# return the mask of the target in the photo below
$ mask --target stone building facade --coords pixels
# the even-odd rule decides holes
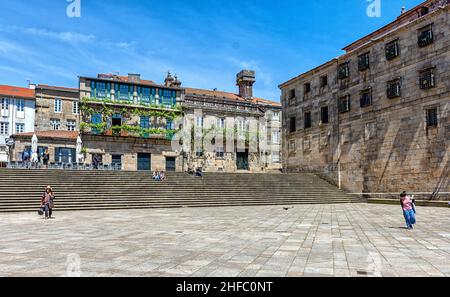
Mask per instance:
[[[81,119],[80,130],[86,154],[85,162],[90,163],[95,155],[99,158],[101,163],[118,165],[125,170],[149,170],[182,171],[182,155],[172,149],[171,141],[173,136],[178,131],[182,116],[180,104],[182,97],[182,90],[175,85],[159,85],[151,81],[141,79],[139,74],[123,76],[101,74],[96,77],[81,77],[79,82]]]
[[[254,71],[244,70],[237,74],[236,81],[239,90],[238,94],[213,90],[186,88],[183,101],[184,113],[183,125],[189,140],[183,143],[183,150],[187,166],[194,168],[200,167],[207,172],[234,172],[238,171],[261,172],[276,170],[281,171],[281,105],[276,102],[253,97],[253,85],[256,80]]]
[[[36,112],[35,131],[79,131],[80,123],[79,89],[71,88],[43,85],[37,85],[35,89],[36,101]]]
[[[403,190],[418,193],[429,200],[449,198],[450,132],[449,108],[450,104],[450,1],[434,1],[430,0],[400,15],[397,20],[344,48],[346,53],[281,85],[283,111],[283,136],[284,167],[287,172],[310,171],[321,173],[352,192],[374,197],[395,197]]]
[[[10,136],[16,133],[33,132],[34,130],[35,116],[35,94],[33,89],[12,86],[0,85],[0,166],[10,160],[10,148],[12,143],[8,143],[10,139]]]

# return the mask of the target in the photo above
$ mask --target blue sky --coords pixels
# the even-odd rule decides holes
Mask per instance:
[[[81,18],[68,18],[66,14],[67,0],[0,0],[0,84],[26,86],[28,78],[35,83],[77,87],[79,75],[94,76],[98,73],[141,73],[142,77],[161,84],[167,71],[177,74],[185,86],[235,92],[235,74],[246,67],[257,71],[256,96],[277,101],[280,95],[277,85],[342,53],[341,48],[395,19],[400,13],[402,5],[411,8],[423,0],[381,0],[381,18],[369,18],[366,12],[368,0],[189,0],[81,0]]]

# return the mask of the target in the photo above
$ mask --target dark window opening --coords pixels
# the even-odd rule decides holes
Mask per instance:
[[[372,96],[371,89],[368,89],[361,92],[360,100],[360,104],[361,108],[367,107],[372,105]]]
[[[122,155],[112,155],[112,160],[111,164],[114,168],[118,169],[122,169]]]
[[[295,89],[293,89],[289,91],[289,96],[288,94],[289,98],[288,96],[289,99],[293,99],[297,96],[296,95]]]
[[[420,16],[423,16],[428,14],[429,12],[429,8],[427,7],[421,7],[420,10]]]
[[[340,114],[341,113],[346,113],[350,111],[350,96],[346,96],[339,99],[339,106],[338,106]]]
[[[321,120],[322,124],[326,124],[329,123],[329,115],[328,106],[326,106],[321,108]]]
[[[328,76],[322,76],[320,79],[321,84],[320,85],[322,88],[328,86]]]
[[[401,88],[400,79],[395,79],[397,80],[390,81],[388,82],[387,89],[387,96],[389,99],[396,98],[401,96]]]
[[[344,63],[340,65],[339,64],[338,73],[338,78],[340,79],[344,79],[349,77],[350,75],[350,71],[349,62],[345,63]]]
[[[434,75],[435,69],[433,68],[422,71],[420,74],[420,88],[424,90],[426,89],[430,89],[434,87],[435,87],[435,73]]]
[[[437,127],[438,125],[438,115],[437,108],[427,109],[427,127]]]
[[[310,93],[311,91],[311,85],[310,83],[306,83],[305,85],[304,83],[304,93],[305,95]]]
[[[388,60],[392,60],[397,57],[399,56],[399,48],[398,39],[387,44],[386,45],[385,54],[386,52],[386,59]]]
[[[290,131],[291,133],[296,132],[296,119],[295,117],[291,117],[290,120]]]
[[[312,127],[312,125],[311,112],[305,112],[304,115],[304,129],[308,129]]]
[[[425,27],[420,30],[419,29],[418,42],[419,47],[424,47],[432,43],[433,43],[434,39],[434,33],[433,35],[432,25],[430,25]]]
[[[365,53],[365,54],[359,56],[358,59],[358,65],[359,71],[363,71],[369,68],[370,66],[370,60],[369,53]]]

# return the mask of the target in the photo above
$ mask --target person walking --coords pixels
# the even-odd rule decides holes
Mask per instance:
[[[402,192],[400,195],[400,202],[402,207],[403,213],[406,223],[407,229],[411,229],[415,228],[412,226],[416,224],[416,211],[414,203],[415,203],[414,198],[414,196],[409,196],[406,192]]]
[[[45,150],[45,151],[42,158],[43,160],[43,165],[44,165],[46,169],[48,169],[48,165],[49,159],[50,158],[48,150]]]
[[[52,218],[52,214],[54,206],[54,202],[55,196],[52,188],[50,187],[52,186],[47,186],[44,193],[41,198],[41,206],[44,212],[46,220],[50,218]]]

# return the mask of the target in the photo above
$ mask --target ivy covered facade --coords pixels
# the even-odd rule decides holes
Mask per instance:
[[[86,161],[90,162],[93,157],[100,158],[103,163],[114,162],[119,163],[124,170],[164,170],[168,168],[172,171],[183,168],[180,164],[180,155],[174,152],[171,147],[171,140],[180,128],[183,116],[181,103],[182,97],[182,88],[175,86],[159,85],[147,80],[141,80],[139,75],[130,74],[129,76],[105,75],[101,74],[94,78],[86,77],[80,77],[79,85],[80,91],[80,106],[81,118],[80,129],[83,139],[88,139],[90,144],[86,149]],[[143,145],[135,145],[139,142]]]

